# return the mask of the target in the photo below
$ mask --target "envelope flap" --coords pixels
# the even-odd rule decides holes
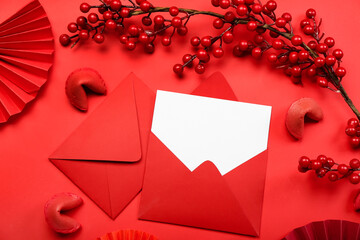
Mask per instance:
[[[127,78],[119,84],[119,85],[104,101],[69,137],[49,158],[54,159],[88,160],[101,161],[130,162],[135,162],[141,160],[141,146],[139,132],[138,117],[135,99],[133,78]]]

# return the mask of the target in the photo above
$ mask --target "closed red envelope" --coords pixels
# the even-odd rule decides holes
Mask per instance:
[[[254,236],[259,236],[263,201],[267,159],[267,135],[265,149],[231,170],[223,170],[210,161],[203,161],[200,165],[193,167],[194,171],[190,171],[189,166],[181,161],[152,131],[149,140],[146,169],[139,213],[140,219],[176,224]],[[196,95],[231,100],[237,100],[231,88],[225,79],[220,73],[216,73],[202,83],[192,94]],[[157,99],[156,101],[153,125],[156,120]],[[192,152],[196,153],[196,147],[193,147]],[[268,117],[270,122],[270,111]],[[189,140],[194,136],[189,136]]]
[[[86,194],[107,214],[114,219],[140,191],[142,187],[147,143],[151,125],[155,94],[142,82],[134,74],[130,74],[104,101],[65,141],[49,158],[52,163]]]

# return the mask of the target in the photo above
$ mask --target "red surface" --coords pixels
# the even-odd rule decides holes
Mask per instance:
[[[359,151],[352,150],[348,143],[349,139],[344,133],[346,120],[353,115],[339,95],[327,90],[320,89],[308,80],[304,80],[304,86],[296,86],[280,72],[269,68],[267,64],[248,58],[235,59],[231,55],[230,51],[226,51],[224,59],[211,61],[208,65],[208,71],[201,77],[191,71],[187,71],[184,78],[178,79],[172,72],[173,64],[180,62],[183,55],[190,51],[189,40],[194,33],[208,36],[208,32],[216,32],[210,26],[213,19],[200,16],[191,19],[189,36],[174,38],[174,45],[167,48],[159,46],[153,55],[144,54],[141,48],[132,52],[127,52],[115,37],[107,37],[106,42],[100,46],[92,42],[73,49],[63,48],[56,42],[55,64],[49,80],[39,94],[38,99],[25,109],[23,113],[11,119],[7,124],[0,127],[0,211],[0,239],[72,239],[89,240],[118,229],[138,229],[151,233],[165,240],[201,239],[214,240],[224,239],[229,240],[254,239],[249,237],[200,229],[137,220],[139,196],[113,221],[54,166],[47,158],[64,140],[107,96],[89,97],[89,112],[84,114],[73,108],[67,100],[64,89],[66,79],[73,70],[82,67],[91,67],[99,71],[105,80],[110,93],[124,77],[132,71],[152,88],[191,93],[201,80],[220,70],[230,83],[240,101],[264,104],[273,106],[269,143],[269,156],[260,239],[267,240],[280,239],[293,229],[311,222],[332,218],[359,222],[360,215],[354,212],[352,202],[359,188],[345,181],[330,184],[326,179],[316,179],[312,173],[303,174],[297,173],[297,158],[304,154],[314,157],[321,153],[328,155],[340,162],[346,162],[350,159],[359,155]],[[354,26],[360,23],[360,2],[354,0],[346,2],[321,0],[317,1],[307,0],[278,0],[279,13],[287,11],[291,12],[298,23],[303,17],[305,11],[309,6],[315,8],[324,21],[322,29],[336,39],[336,47],[341,47],[345,51],[344,65],[349,71],[343,83],[356,105],[360,106],[358,95],[360,88],[358,58],[360,51],[358,44],[360,33]],[[74,235],[65,237],[57,235],[47,226],[43,213],[44,204],[53,195],[62,192],[73,192],[84,198],[84,204],[69,214],[82,224],[82,229]],[[287,133],[284,122],[287,110],[292,102],[302,97],[313,97],[324,110],[324,120],[316,124],[308,123],[305,127],[304,137],[300,142],[296,141]],[[49,0],[41,1],[48,14],[56,38],[65,31],[68,23],[75,20],[79,13],[79,6],[82,0],[63,1]],[[153,5],[175,5],[192,8],[211,9],[209,0],[194,1],[188,0],[165,1],[155,0]],[[21,6],[26,4],[27,0],[3,1],[0,15],[2,21],[17,11]],[[245,35],[237,32],[236,38]]]

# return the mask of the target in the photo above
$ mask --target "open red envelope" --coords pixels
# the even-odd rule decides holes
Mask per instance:
[[[152,128],[149,139],[148,151],[144,181],[139,213],[140,219],[176,224],[255,236],[259,236],[267,161],[267,143],[270,120],[271,107],[238,102],[230,86],[221,74],[217,73],[205,80],[192,94],[204,96],[208,98],[176,93],[158,91],[155,106]],[[201,106],[207,107],[214,118],[218,118],[226,123],[222,125],[216,122],[215,129],[208,128],[207,131],[213,131],[217,139],[205,138],[198,133],[210,134],[201,130],[202,126],[213,120]],[[249,132],[249,128],[253,135],[247,136],[240,135]],[[247,124],[243,124],[242,119],[248,119]],[[234,125],[239,130],[229,128]],[[197,117],[202,119],[197,123]],[[216,110],[212,112],[212,105]],[[184,114],[190,116],[182,118]],[[195,111],[188,110],[194,107]],[[244,113],[240,112],[245,109]]]
[[[114,219],[139,192],[142,187],[147,143],[151,125],[155,94],[142,82],[134,74],[130,74],[104,101],[69,137],[48,159],[86,194],[107,214]]]

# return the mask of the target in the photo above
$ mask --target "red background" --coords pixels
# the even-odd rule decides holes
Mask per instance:
[[[190,31],[186,37],[176,37],[172,46],[166,48],[159,45],[154,55],[147,55],[140,49],[130,52],[126,51],[114,36],[107,35],[105,43],[101,45],[90,43],[73,49],[61,47],[57,41],[54,67],[47,83],[40,92],[38,98],[19,115],[0,127],[0,239],[93,239],[108,232],[120,229],[138,229],[152,233],[164,240],[203,239],[225,239],[230,240],[251,239],[244,236],[179,226],[136,220],[139,196],[114,221],[109,218],[84,194],[46,159],[59,145],[89,114],[79,112],[70,105],[64,93],[64,83],[70,72],[80,67],[92,67],[100,72],[105,80],[110,91],[132,71],[152,88],[175,91],[190,92],[204,79],[216,71],[221,71],[230,83],[240,101],[264,104],[273,106],[269,143],[269,159],[260,239],[279,239],[294,228],[316,220],[333,219],[360,220],[360,214],[353,211],[352,201],[359,188],[345,181],[330,184],[327,179],[318,179],[311,174],[301,174],[297,172],[297,158],[304,154],[314,158],[319,154],[324,154],[344,163],[360,153],[350,148],[344,130],[347,119],[353,116],[339,94],[317,87],[308,80],[304,80],[304,86],[296,86],[280,71],[275,71],[262,61],[256,61],[248,57],[235,59],[228,50],[222,60],[212,60],[205,74],[199,77],[192,71],[187,71],[181,80],[172,73],[172,66],[180,61],[182,56],[191,51],[188,41],[195,33],[202,36],[217,32],[211,28],[212,17],[194,16],[189,25]],[[315,8],[324,21],[322,29],[336,39],[336,46],[345,50],[344,66],[349,70],[343,84],[356,104],[360,106],[358,95],[360,88],[358,58],[360,51],[358,44],[360,33],[356,28],[360,23],[360,2],[354,0],[341,2],[333,0],[278,0],[278,14],[287,11],[292,13],[296,27],[304,15],[305,10],[310,7]],[[46,224],[43,213],[44,204],[53,195],[62,192],[73,192],[84,198],[84,205],[70,214],[82,224],[82,229],[75,234],[64,237],[53,232]],[[325,117],[323,122],[306,124],[304,140],[295,142],[287,132],[284,123],[286,112],[291,103],[302,97],[312,97],[322,106]],[[41,0],[51,22],[55,38],[66,31],[66,25],[80,15],[79,6],[83,0]],[[209,1],[178,0],[168,1],[152,0],[155,6],[176,6],[207,10],[212,9]],[[17,11],[27,0],[3,1],[0,10],[1,21]],[[91,96],[89,102],[89,112],[93,111],[106,97]],[[237,33],[236,40],[245,36]],[[96,0],[88,0],[96,4]]]

